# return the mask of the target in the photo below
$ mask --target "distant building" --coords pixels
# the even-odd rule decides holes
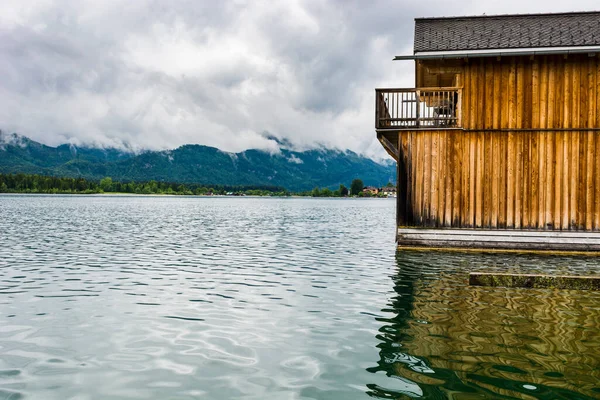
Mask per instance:
[[[386,196],[391,197],[395,197],[397,193],[397,188],[395,187],[384,187],[380,189],[379,188],[379,192]]]
[[[364,187],[362,191],[364,193],[368,193],[372,195],[376,195],[379,193],[379,189],[375,187],[371,186],[366,186],[368,187]]]

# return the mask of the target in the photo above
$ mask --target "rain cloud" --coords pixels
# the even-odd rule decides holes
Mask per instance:
[[[569,4],[554,2],[485,1],[455,1],[449,10],[447,1],[383,1],[341,0],[337,1],[261,0],[200,1],[22,0],[0,2],[0,129],[25,135],[49,145],[65,143],[138,149],[167,149],[190,143],[203,144],[234,152],[254,147],[275,152],[281,142],[300,150],[324,146],[343,150],[348,149],[375,158],[386,157],[375,139],[373,125],[374,87],[414,87],[413,63],[391,61],[393,56],[412,52],[413,18],[423,16],[570,11]],[[578,10],[594,9],[595,2],[578,2]]]

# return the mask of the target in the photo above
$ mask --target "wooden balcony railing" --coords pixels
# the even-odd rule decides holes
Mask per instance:
[[[411,88],[409,89],[376,89],[376,129],[454,128],[460,127],[460,104],[461,88]]]

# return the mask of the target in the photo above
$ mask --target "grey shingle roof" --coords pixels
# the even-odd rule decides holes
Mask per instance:
[[[415,19],[415,36],[414,49],[415,53],[429,51],[474,50],[481,49],[500,49],[583,46],[600,45],[600,12],[573,12],[575,13],[485,16],[471,17],[421,18]]]

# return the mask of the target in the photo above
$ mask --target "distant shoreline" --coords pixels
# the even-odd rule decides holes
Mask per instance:
[[[191,183],[186,184],[182,183],[157,181],[139,182],[129,182],[115,181],[110,177],[103,178],[99,182],[82,178],[55,177],[32,174],[0,174],[0,193],[31,194],[72,194],[95,195],[154,195],[158,196],[171,195],[175,196],[230,197],[288,197],[292,196],[301,197],[333,198],[358,197],[388,197],[390,193],[386,193],[385,190],[390,191],[390,185],[383,189],[364,185],[361,179],[353,179],[350,190],[340,183],[339,189],[332,190],[328,187],[320,188],[316,186],[312,190],[298,191],[291,191],[283,187],[258,185],[254,186],[236,186],[214,185]]]
[[[316,199],[320,199],[359,200],[384,200],[395,199],[395,197],[361,197],[357,196],[339,197],[320,197],[296,195],[285,196],[271,195],[207,195],[185,194],[169,194],[165,193],[161,194],[148,194],[138,193],[116,192],[94,193],[67,193],[69,192],[59,193],[27,192],[0,192],[0,196],[6,195],[11,196],[25,195],[38,196],[74,196],[97,197],[110,197],[114,196],[131,197],[190,197],[213,198],[293,198]]]

